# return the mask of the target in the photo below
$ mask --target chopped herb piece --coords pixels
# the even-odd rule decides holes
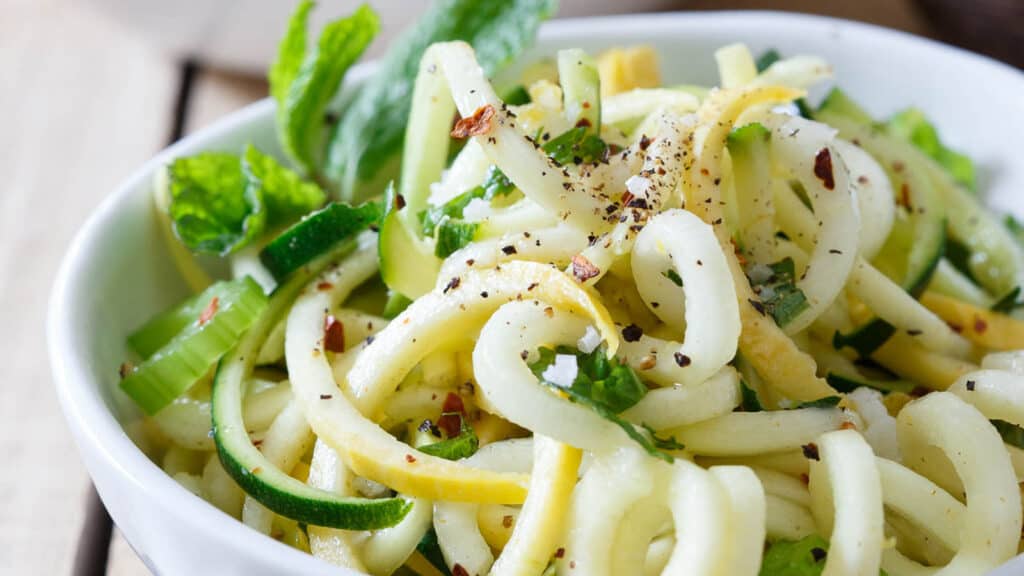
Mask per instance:
[[[436,533],[432,526],[423,536],[415,549],[432,565],[444,576],[452,576],[448,568],[438,541]]]
[[[1021,287],[1017,286],[991,306],[991,311],[1007,314],[1020,307],[1024,307],[1024,300],[1018,300],[1021,293]]]
[[[743,379],[740,380],[741,400],[740,408],[745,412],[757,412],[764,411],[764,408],[759,399],[756,391],[748,385]]]
[[[435,246],[435,255],[441,258],[445,258],[460,249],[471,243],[474,238],[478,228],[478,224],[471,222],[465,222],[445,217],[437,228],[437,242]]]
[[[1013,446],[1024,449],[1024,428],[1003,420],[994,419],[990,421],[1002,438],[1004,442]]]
[[[483,183],[453,198],[444,204],[431,207],[419,213],[418,217],[420,221],[421,231],[424,236],[433,236],[438,226],[445,217],[452,219],[461,219],[465,208],[474,199],[489,201],[497,197],[510,195],[516,187],[500,169],[492,165],[489,169]]]
[[[471,456],[476,452],[479,446],[479,442],[478,438],[471,427],[466,424],[464,419],[460,418],[460,431],[459,435],[427,445],[422,446],[418,449],[424,453],[449,460],[457,460]]]
[[[664,437],[659,437],[654,429],[646,424],[642,424],[642,427],[648,432],[655,447],[661,450],[682,450],[686,448],[682,443],[678,442],[674,436]]]
[[[675,269],[670,268],[662,272],[662,275],[670,280],[679,287],[683,287],[683,282],[679,274]]]
[[[756,68],[758,72],[763,72],[769,68],[773,64],[781,59],[781,54],[775,49],[773,48],[766,51],[759,56],[756,61]]]
[[[838,396],[829,396],[810,401],[802,402],[794,405],[792,409],[809,408],[833,408],[839,405],[842,398]]]
[[[579,126],[569,130],[545,143],[541,148],[550,158],[560,165],[577,164],[591,164],[606,161],[609,151],[608,145],[596,135],[589,133],[586,126]]]
[[[764,311],[772,316],[780,327],[787,324],[805,310],[809,305],[803,292],[796,286],[795,277],[795,265],[792,259],[787,257],[780,261],[769,265],[770,274],[760,274],[748,269],[747,273],[755,292],[759,295]]]
[[[819,576],[823,571],[829,545],[828,541],[817,535],[810,535],[798,541],[780,540],[771,543],[765,553],[759,576]]]
[[[634,425],[617,415],[639,402],[648,391],[631,367],[615,358],[608,359],[606,348],[602,346],[589,353],[585,353],[571,347],[561,346],[553,350],[545,347],[538,348],[539,358],[528,366],[541,383],[567,395],[570,401],[586,406],[619,427],[651,455],[669,462],[673,460],[672,456],[662,451],[659,442],[665,445],[675,440],[650,437]],[[577,370],[575,379],[569,387],[547,381],[543,376],[559,355],[571,355],[576,358]]]

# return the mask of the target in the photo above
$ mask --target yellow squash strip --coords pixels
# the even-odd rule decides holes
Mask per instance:
[[[501,305],[516,300],[539,301],[545,305],[580,314],[592,319],[608,347],[609,354],[614,354],[618,346],[618,335],[608,313],[593,290],[582,286],[569,276],[548,265],[524,261],[512,261],[490,269],[472,270],[460,276],[439,279],[439,287],[418,299],[390,323],[359,356],[348,374],[348,384],[353,402],[362,414],[375,419],[380,414],[388,399],[408,372],[429,353],[447,344],[463,340],[480,328]]]
[[[924,305],[966,338],[979,345],[995,350],[1006,351],[1024,348],[1024,323],[1009,316],[970,304],[936,292],[928,291],[922,296],[921,301]]]
[[[917,382],[928,388],[935,390],[945,390],[962,375],[977,369],[976,365],[957,359],[931,352],[916,344],[911,337],[899,332],[871,355],[874,359],[902,378]]]
[[[583,455],[580,450],[539,435],[534,435],[535,460],[528,497],[517,522],[511,538],[490,571],[490,576],[531,576],[543,572],[553,554],[563,534],[567,507],[576,484],[578,469]]]
[[[661,86],[661,80],[657,52],[650,46],[636,46],[628,48],[613,48],[601,54],[598,59],[598,69],[600,78],[601,96],[606,97],[638,88],[656,88]]]
[[[337,451],[354,473],[386,485],[405,495],[433,500],[517,504],[524,501],[529,478],[527,474],[507,474],[471,468],[463,463],[450,461],[422,453],[398,440],[359,412],[336,383],[324,347],[324,325],[327,311],[333,309],[338,300],[376,271],[376,253],[361,250],[340,266],[320,277],[296,302],[289,315],[286,333],[286,355],[294,394],[302,406],[311,427],[319,438]],[[316,284],[334,286],[328,291],[316,290]]]
[[[721,193],[719,187],[723,172],[722,163],[726,138],[737,120],[747,108],[761,104],[789,102],[802,96],[803,92],[783,87],[761,87],[738,90],[723,90],[710,97],[703,106],[700,115],[712,127],[704,138],[695,162],[689,165],[686,190],[687,208],[715,227],[715,231],[729,264],[733,278],[743,328],[740,336],[739,347],[744,356],[767,383],[790,399],[804,401],[837,394],[824,380],[816,375],[816,367],[812,358],[797,347],[776,324],[773,319],[758,311],[758,297],[754,294],[735,253],[727,227],[722,224],[723,212],[720,205]]]

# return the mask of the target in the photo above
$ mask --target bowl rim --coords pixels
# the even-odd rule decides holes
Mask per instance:
[[[152,461],[129,439],[119,421],[95,390],[110,384],[92,380],[87,356],[75,345],[80,337],[65,328],[73,323],[75,294],[106,227],[126,198],[147,183],[158,168],[172,158],[206,148],[210,142],[274,113],[274,103],[269,97],[239,109],[161,150],[124,180],[93,210],[74,236],[62,260],[51,291],[46,325],[48,354],[56,392],[66,420],[80,453],[88,445],[105,465],[159,503],[160,508],[179,518],[182,524],[200,528],[201,533],[217,533],[216,540],[244,550],[259,563],[269,567],[287,566],[289,571],[322,572],[328,565],[316,558],[260,534],[183,488]],[[579,37],[611,36],[628,28],[644,27],[655,38],[682,27],[709,23],[737,27],[753,23],[766,27],[791,26],[830,26],[867,39],[881,37],[942,52],[945,56],[963,59],[990,73],[1014,76],[1024,87],[1024,72],[985,56],[928,38],[872,24],[831,17],[780,11],[739,10],[731,11],[688,11],[618,15],[553,20],[542,25],[538,40],[571,41]],[[354,67],[345,79],[346,86],[359,83],[372,73],[376,62],[365,62]],[[357,575],[355,571],[334,567],[335,573]]]

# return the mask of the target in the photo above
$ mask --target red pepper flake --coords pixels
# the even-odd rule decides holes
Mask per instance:
[[[448,438],[458,436],[461,431],[462,420],[465,415],[465,406],[461,397],[453,392],[449,392],[442,405],[442,412],[441,417],[437,420],[436,425],[439,429],[443,430]]]
[[[584,256],[578,254],[573,256],[571,260],[573,275],[580,282],[584,282],[599,275],[601,271],[597,267]]]
[[[980,334],[984,333],[987,329],[987,322],[983,318],[976,316],[974,320],[973,327],[975,333]]]
[[[621,332],[624,339],[628,342],[634,342],[639,341],[643,334],[642,328],[635,324],[630,324],[623,328]]]
[[[527,291],[531,291],[540,285],[538,284],[540,283],[534,282],[527,286]]]
[[[127,378],[134,370],[134,365],[130,362],[125,361],[121,364],[118,371],[121,379]]]
[[[554,314],[554,312],[553,307],[547,306],[549,307],[545,307],[543,311],[546,316],[550,318],[552,318]]]
[[[402,209],[406,206],[406,201],[403,195],[399,194],[396,194],[393,200],[393,208],[396,212]]]
[[[343,323],[332,315],[326,315],[324,322],[324,348],[329,351],[339,353],[345,351],[345,339]]]
[[[218,310],[219,302],[219,297],[214,296],[210,301],[206,308],[202,311],[198,319],[198,324],[201,326],[205,324],[211,320]]]
[[[856,424],[850,421],[846,421],[842,422],[839,428],[841,430],[857,430],[857,428]]]
[[[592,124],[589,119],[585,118],[581,118],[576,122],[575,127],[581,127],[588,128],[592,126]],[[589,108],[589,103],[584,101],[583,108]]]
[[[639,142],[639,146],[640,150],[646,151],[649,146],[654,140],[649,138],[645,135],[642,135]]]
[[[563,547],[559,547],[556,551],[554,555],[554,558],[559,559],[563,558],[565,554],[565,550]]]
[[[326,291],[331,289],[335,286],[331,282],[321,281],[316,285],[317,291]]]
[[[815,176],[821,180],[825,188],[832,191],[835,187],[835,185],[831,155],[829,150],[826,146],[818,152],[815,158],[814,169],[813,169]]]
[[[627,190],[627,191],[622,194],[620,201],[622,205],[628,205],[634,198],[633,194]],[[614,212],[616,208],[614,204],[605,209],[607,210],[605,211]]]
[[[411,454],[406,454],[405,457],[406,462],[411,463],[409,464],[414,463],[416,462],[416,458]]]
[[[468,266],[472,266],[475,264],[475,260],[471,258],[466,260],[466,265]]]
[[[969,391],[974,391],[976,387],[976,381],[972,380],[967,380],[965,384],[966,389]]]
[[[900,190],[900,195],[899,204],[908,210],[912,210],[911,203],[911,195],[909,186],[907,183],[903,183]]]
[[[638,366],[639,366],[640,370],[649,370],[655,367],[657,361],[655,356],[651,355],[646,355],[640,359]]]
[[[504,528],[511,528],[515,518],[511,515],[504,515],[502,519],[502,524]]]
[[[677,351],[674,355],[674,359],[677,365],[681,367],[685,367],[689,366],[692,362],[690,357]]]
[[[815,460],[816,461],[820,461],[820,457],[818,447],[814,442],[801,446],[803,454],[806,458]]]
[[[452,567],[452,576],[469,576],[467,571],[461,564],[457,563]]]
[[[517,254],[517,249],[512,245],[509,245],[502,247],[501,250],[505,255],[512,255]]]
[[[328,400],[334,397],[330,394],[320,394],[320,396],[319,396],[321,400]]]
[[[459,119],[455,124],[450,134],[453,138],[462,139],[471,136],[477,136],[489,133],[492,128],[492,121],[495,115],[495,110],[492,105],[488,104],[478,108],[471,116]]]

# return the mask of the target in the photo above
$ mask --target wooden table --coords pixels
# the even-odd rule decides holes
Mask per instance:
[[[0,0],[0,69],[4,78],[0,99],[0,268],[8,272],[1,277],[0,349],[7,353],[0,416],[0,574],[142,575],[147,572],[124,541],[104,528],[102,507],[94,501],[89,483],[59,411],[46,358],[44,328],[48,294],[58,264],[72,236],[90,212],[126,175],[170,141],[266,94],[264,81],[218,73],[164,54],[141,38],[73,0]],[[927,27],[906,2],[872,1],[834,4],[836,14],[927,33]],[[717,2],[700,0],[683,4],[697,8],[780,6],[807,11],[829,11],[822,3],[802,0]]]

